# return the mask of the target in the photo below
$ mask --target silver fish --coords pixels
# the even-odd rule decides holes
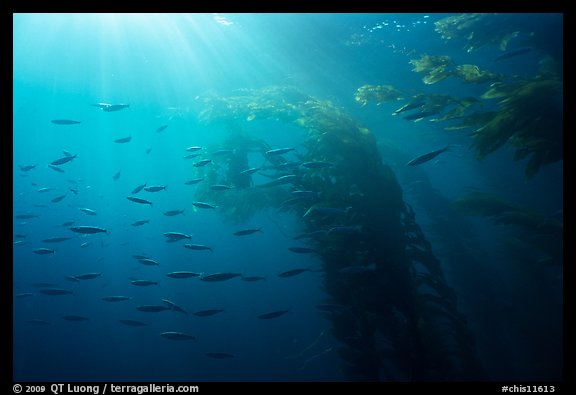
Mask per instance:
[[[144,191],[151,192],[158,192],[162,190],[166,190],[166,186],[147,186],[149,187],[144,187]]]
[[[187,235],[182,233],[176,232],[168,232],[164,233],[164,236],[171,240],[176,240],[191,239],[191,235]]]
[[[51,123],[59,125],[70,125],[82,123],[79,121],[64,119],[56,119],[50,121]]]
[[[448,150],[449,146],[445,147],[445,148],[433,151],[430,152],[419,156],[411,160],[407,163],[407,166],[416,166],[424,163],[429,161],[433,159],[442,153]]]
[[[184,247],[188,249],[195,250],[210,250],[212,253],[213,251],[214,250],[210,247],[205,245],[195,244],[185,244]]]
[[[113,141],[116,143],[127,143],[131,141],[132,137],[130,136],[122,138],[120,138]]]
[[[55,160],[50,163],[51,165],[58,166],[67,163],[71,161],[77,157],[77,155],[72,155],[70,156],[65,156],[59,159]]]
[[[86,234],[107,233],[108,232],[106,229],[98,227],[92,226],[73,226],[69,228],[69,229],[74,232],[84,234]]]
[[[148,204],[151,206],[153,205],[152,202],[151,202],[147,200],[135,197],[128,196],[127,199],[133,202],[141,204]]]
[[[202,275],[202,273],[198,273],[185,271],[179,271],[175,272],[171,272],[166,274],[166,276],[177,279],[187,278],[194,277],[198,277]]]
[[[170,308],[165,306],[159,305],[140,305],[142,306],[137,306],[136,309],[143,312],[159,312],[163,311],[170,310]]]
[[[106,296],[108,297],[104,297],[100,298],[104,301],[109,302],[115,302],[126,301],[131,299],[131,297],[121,296]]]
[[[212,282],[225,281],[231,279],[235,277],[240,277],[242,273],[214,273],[216,274],[205,275],[201,277],[200,276],[200,280],[208,282]]]
[[[102,273],[84,273],[86,274],[75,275],[74,277],[77,279],[82,280],[93,279],[101,276]]]
[[[44,255],[53,254],[56,252],[52,249],[46,248],[38,248],[34,250],[33,251],[33,252],[39,255]]]
[[[145,187],[146,187],[147,184],[145,183],[141,185],[140,185],[133,189],[131,193],[134,194],[138,193]]]
[[[207,203],[201,202],[192,202],[192,206],[193,205],[196,207],[206,209],[213,209],[218,208],[215,206]]]
[[[174,216],[182,214],[184,214],[185,209],[181,209],[183,210],[170,210],[163,213],[163,215],[168,216]]]

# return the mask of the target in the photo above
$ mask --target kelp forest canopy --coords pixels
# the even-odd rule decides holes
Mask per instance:
[[[444,18],[436,22],[436,30],[444,40],[463,42],[466,52],[473,52],[488,46],[497,46],[503,53],[494,60],[499,61],[533,51],[542,54],[539,71],[533,76],[507,75],[488,71],[472,64],[456,64],[450,56],[422,54],[419,58],[409,60],[414,72],[423,74],[422,81],[425,85],[438,84],[449,78],[465,83],[486,85],[485,92],[479,97],[457,97],[450,95],[423,93],[403,95],[400,88],[389,85],[367,85],[359,87],[354,98],[362,105],[372,102],[377,104],[403,97],[408,102],[393,113],[394,116],[412,110],[404,119],[420,121],[426,118],[433,122],[451,122],[444,128],[450,131],[467,129],[472,140],[471,146],[480,160],[507,144],[515,148],[513,159],[517,161],[528,158],[525,168],[526,179],[532,179],[544,165],[563,160],[563,85],[562,54],[554,50],[547,40],[558,41],[562,36],[560,15],[550,15],[547,23],[529,24],[523,14],[466,14]],[[508,50],[509,44],[515,40],[519,42],[523,31],[519,49]]]

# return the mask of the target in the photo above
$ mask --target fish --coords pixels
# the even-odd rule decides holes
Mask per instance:
[[[56,160],[52,161],[50,164],[54,166],[58,166],[69,162],[76,158],[78,156],[76,155],[71,155],[69,156],[65,156]]]
[[[150,220],[148,219],[144,220],[140,220],[136,221],[131,224],[133,226],[142,226],[142,225],[150,223]]]
[[[65,276],[65,278],[67,281],[74,282],[79,282],[81,281],[77,278],[73,276]]]
[[[74,232],[84,234],[109,233],[107,232],[109,231],[103,228],[92,226],[73,226],[69,228],[69,229]]]
[[[163,311],[170,310],[170,308],[165,306],[159,305],[140,305],[142,306],[137,306],[136,309],[143,312],[159,312]]]
[[[45,187],[38,189],[37,192],[43,193],[51,191],[55,189],[56,188],[48,187]]]
[[[176,340],[180,341],[187,340],[196,340],[196,338],[195,337],[184,333],[178,332],[164,332],[160,334],[163,337],[172,340]]]
[[[102,111],[108,112],[112,112],[117,111],[128,108],[131,106],[128,104],[108,104],[100,103],[98,104],[102,104],[105,106],[101,106]]]
[[[158,282],[154,281],[146,280],[132,280],[131,283],[132,285],[139,286],[143,286],[158,285]]]
[[[34,250],[33,251],[33,252],[39,255],[45,255],[54,254],[55,252],[55,250],[47,248],[38,248]]]
[[[212,253],[213,251],[214,250],[210,247],[205,245],[195,244],[185,244],[184,247],[188,249],[195,250],[210,250]]]
[[[166,189],[166,186],[149,186],[147,187],[143,187],[144,191],[151,192],[158,192]]]
[[[208,309],[210,310],[205,310],[194,312],[193,315],[200,317],[204,317],[211,316],[222,312],[225,310],[219,309]]]
[[[126,301],[131,299],[131,297],[123,296],[106,296],[108,297],[104,297],[100,298],[104,301],[109,302],[115,302]]]
[[[166,299],[162,299],[162,302],[170,308],[168,309],[174,310],[172,311],[180,312],[187,315],[188,313],[183,309],[171,301]]]
[[[52,288],[48,288],[44,289],[41,289],[39,292],[46,295],[57,296],[59,296],[69,294],[73,294],[73,292],[69,290],[64,289]]]
[[[129,137],[119,138],[114,140],[115,143],[127,143],[131,141],[132,137],[131,136],[127,136]]]
[[[202,148],[204,147],[196,146],[192,146],[185,149],[185,150],[189,152],[194,152],[200,150],[204,149]]]
[[[13,241],[13,245],[15,246],[20,245],[24,245],[28,244],[28,242],[23,240],[16,240],[18,241]]]
[[[153,204],[153,203],[147,200],[135,197],[128,196],[127,199],[133,202],[141,204],[149,204],[151,207]]]
[[[296,149],[294,148],[278,148],[280,149],[275,149],[269,150],[264,153],[267,155],[281,155],[291,151],[293,151]]]
[[[72,239],[71,237],[53,237],[51,238],[43,239],[42,242],[49,243],[56,243]]]
[[[185,182],[184,184],[187,185],[193,185],[198,183],[204,180],[204,178],[195,178],[197,179],[193,179]]]
[[[87,248],[90,244],[90,242],[85,242],[81,244],[80,247],[83,248]]]
[[[224,185],[216,184],[218,185],[213,185],[209,186],[209,189],[216,191],[225,190],[229,190],[234,188],[232,186]]]
[[[78,193],[77,189],[72,188],[68,189],[76,195],[78,194]]]
[[[138,259],[138,263],[139,262],[142,264],[152,266],[159,266],[158,262],[157,262],[154,260],[147,258],[141,258],[143,259]]]
[[[147,148],[145,152],[147,153],[145,154],[149,154],[151,152],[151,148]]]
[[[199,208],[208,209],[215,209],[218,207],[207,203],[201,202],[195,201],[197,202],[192,202],[192,205]]]
[[[312,253],[317,252],[315,249],[306,247],[289,247],[288,250],[289,250],[296,253]]]
[[[242,281],[251,282],[259,281],[267,279],[265,278],[267,277],[257,276],[242,276],[241,279]]]
[[[193,164],[193,166],[199,168],[197,167],[202,167],[207,165],[208,164],[212,162],[212,160],[210,159],[206,159],[202,160]]]
[[[149,325],[140,321],[123,319],[118,321],[124,325],[136,327],[142,326],[146,326]]]
[[[166,274],[168,277],[177,279],[194,277],[198,277],[202,275],[202,273],[198,273],[185,271],[177,271],[175,272],[171,272]]]
[[[136,194],[140,192],[144,187],[146,187],[147,184],[145,183],[143,184],[142,184],[138,186],[131,191],[132,194]]]
[[[15,295],[15,297],[21,299],[30,297],[34,295],[35,294],[31,293],[27,292],[28,293],[20,293]]]
[[[56,197],[52,199],[51,198],[51,202],[56,203],[56,202],[60,202],[62,200],[67,196],[65,195],[61,195]]]
[[[17,165],[19,166],[21,171],[26,172],[31,170],[35,168],[38,165]]]
[[[312,169],[329,168],[333,167],[336,165],[335,164],[331,162],[319,161],[311,161],[309,162],[305,162],[300,165],[303,167]]]
[[[93,279],[101,276],[103,274],[101,273],[84,273],[86,274],[75,275],[74,277],[77,279],[82,280]]]
[[[89,318],[83,316],[73,315],[66,315],[61,317],[62,319],[73,322],[80,322],[89,320]]]
[[[26,323],[37,326],[47,326],[52,325],[52,323],[48,321],[39,319],[32,319],[24,321],[26,322]]]
[[[252,234],[258,232],[262,232],[260,228],[256,229],[247,229],[234,232],[233,235],[238,236],[244,236]]]
[[[159,127],[156,130],[157,133],[164,131],[169,125],[163,125]]]
[[[19,219],[27,219],[38,218],[39,216],[40,215],[32,214],[19,214],[14,216],[16,217],[14,218]]]
[[[183,210],[170,210],[163,213],[163,215],[168,216],[174,216],[182,214],[184,214],[185,209],[181,209]]]
[[[171,240],[176,240],[191,239],[191,235],[187,235],[182,233],[176,232],[167,232],[163,234],[166,237]]]
[[[403,119],[408,120],[420,121],[422,119],[440,113],[436,110],[431,110],[429,111],[423,111],[405,116]]]
[[[145,255],[136,254],[131,256],[136,260],[141,259],[145,259],[149,257]]]
[[[67,221],[63,223],[60,225],[63,227],[69,227],[75,223],[75,221]]]
[[[97,215],[97,214],[94,210],[87,208],[79,208],[79,210],[87,214],[92,215]]]
[[[239,173],[239,175],[244,176],[250,175],[255,173],[262,169],[260,168],[248,168],[250,169],[243,170],[243,171]]]
[[[424,163],[429,161],[433,159],[444,152],[448,150],[448,145],[447,147],[424,154],[417,157],[409,161],[406,165],[409,166],[416,166]]]
[[[82,123],[79,121],[64,119],[56,119],[50,121],[51,123],[59,125],[70,125]]]
[[[121,171],[119,171],[112,177],[114,181],[115,181],[119,179],[121,175]]]
[[[500,55],[494,59],[495,62],[498,61],[504,60],[524,54],[529,52],[533,49],[529,47],[524,47],[526,48],[521,48],[514,50],[508,51]]]
[[[289,174],[289,175],[282,176],[278,178],[267,183],[258,185],[260,187],[271,187],[276,186],[283,185],[296,182],[296,181],[301,180],[299,176],[293,174]]]
[[[225,281],[236,277],[240,277],[242,275],[239,273],[231,273],[227,272],[229,273],[218,273],[207,275],[200,277],[200,280],[208,282],[212,282]]]
[[[289,312],[291,310],[289,309],[285,310],[280,310],[262,314],[257,316],[257,318],[262,319],[271,319],[279,317]]]
[[[235,356],[235,355],[227,353],[217,352],[210,352],[205,354],[208,357],[215,359],[225,359],[234,358]]]
[[[183,157],[183,159],[193,159],[197,157],[203,155],[200,153],[193,153],[189,154]]]
[[[55,171],[62,173],[66,172],[65,171],[58,167],[51,164],[49,164],[48,167]]]
[[[283,278],[291,277],[295,276],[304,272],[310,271],[310,268],[302,268],[298,269],[293,269],[279,274],[276,276]]]

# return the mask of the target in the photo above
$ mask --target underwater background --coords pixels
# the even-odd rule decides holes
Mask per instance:
[[[562,14],[13,14],[13,380],[19,381],[364,381],[563,380],[562,224],[563,220],[563,58]]]

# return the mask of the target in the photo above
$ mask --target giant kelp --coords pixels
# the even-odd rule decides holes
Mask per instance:
[[[409,63],[415,66],[412,71],[420,73],[426,73],[422,80],[425,84],[430,85],[441,81],[449,77],[454,77],[466,83],[474,83],[479,84],[484,83],[501,81],[505,76],[495,73],[481,70],[478,66],[469,64],[456,65],[449,56],[432,56],[425,54],[418,59],[412,59]]]
[[[403,200],[402,191],[391,169],[383,164],[373,134],[332,103],[306,95],[293,88],[271,87],[259,90],[245,90],[234,96],[207,96],[202,99],[206,107],[199,115],[204,122],[221,122],[238,125],[248,130],[250,123],[259,120],[277,120],[304,128],[306,136],[298,153],[302,162],[322,161],[334,165],[318,168],[309,168],[301,165],[286,167],[287,163],[275,163],[276,175],[293,175],[290,188],[285,185],[268,188],[256,186],[225,191],[229,196],[220,201],[223,214],[239,210],[255,201],[262,206],[274,206],[291,190],[309,191],[315,198],[280,203],[277,207],[292,212],[301,219],[301,225],[309,243],[321,258],[324,277],[322,286],[328,297],[327,303],[343,307],[339,312],[324,313],[331,323],[333,335],[340,343],[336,351],[343,361],[343,369],[349,379],[354,381],[478,379],[483,375],[475,354],[474,344],[464,318],[457,310],[456,298],[443,277],[441,263],[433,254],[430,245],[415,220],[414,212]],[[267,190],[278,190],[279,199],[265,199],[256,197]],[[226,173],[226,166],[214,171],[222,178]]]
[[[511,85],[494,85],[484,94],[482,98],[491,98],[498,97],[502,98],[499,103],[500,109],[487,123],[476,130],[471,135],[473,142],[473,146],[479,159],[493,152],[504,144],[509,143],[517,148],[513,160],[519,160],[530,157],[526,167],[525,174],[528,179],[532,178],[543,165],[563,160],[563,111],[562,104],[563,84],[561,80],[536,77],[532,79]]]
[[[414,72],[425,74],[422,80],[426,85],[435,84],[448,78],[455,78],[465,83],[482,84],[491,84],[482,96],[460,98],[450,95],[419,93],[408,99],[406,104],[395,111],[393,116],[409,110],[420,111],[403,117],[416,122],[426,118],[432,121],[449,121],[460,119],[459,123],[446,126],[446,130],[476,129],[470,134],[472,141],[471,147],[479,161],[507,143],[515,147],[514,161],[527,159],[524,176],[528,179],[534,177],[543,166],[563,159],[562,54],[555,42],[562,40],[562,17],[558,14],[539,15],[537,20],[522,14],[462,14],[441,19],[435,23],[435,30],[446,40],[463,41],[465,50],[472,52],[486,46],[496,46],[505,51],[511,40],[518,37],[526,47],[506,53],[507,57],[527,53],[533,49],[543,56],[539,70],[534,77],[521,77],[490,72],[472,64],[456,65],[450,56],[422,54],[419,58],[410,60]],[[364,94],[359,96],[360,88],[355,99],[363,105],[372,102],[379,104],[388,101],[386,97]],[[379,92],[379,85],[370,85],[370,91]],[[390,85],[382,85],[384,91]]]

